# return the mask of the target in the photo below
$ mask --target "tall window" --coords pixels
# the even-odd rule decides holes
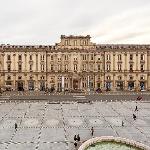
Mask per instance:
[[[69,70],[68,69],[68,65],[65,65],[65,71]]]
[[[44,71],[44,65],[42,63],[41,67],[41,71]]]
[[[41,61],[44,61],[45,56],[43,55],[41,55]]]
[[[86,71],[86,64],[84,64],[83,67],[83,71]]]
[[[32,64],[30,64],[30,71],[32,71]]]
[[[77,71],[77,64],[74,64],[74,71]]]
[[[94,57],[92,53],[91,56],[91,60],[94,60]]]
[[[100,71],[100,64],[97,65],[98,71]]]
[[[30,61],[32,61],[32,55],[30,55]]]
[[[18,64],[18,71],[21,71],[22,69],[22,64]]]
[[[23,60],[22,59],[22,55],[19,55],[18,58],[19,61]]]
[[[122,69],[122,65],[120,64],[118,64],[118,70],[121,71]]]
[[[7,59],[8,61],[11,60],[11,56],[9,55],[7,55]]]
[[[65,44],[66,46],[70,44],[69,43],[68,40],[65,40]]]
[[[106,66],[106,70],[109,71],[111,70],[110,64],[107,64]]]
[[[62,70],[61,69],[61,65],[58,65],[58,71]]]
[[[141,54],[141,60],[144,60],[144,54]]]
[[[11,64],[8,64],[7,66],[7,70],[10,71],[11,71]]]
[[[74,40],[74,46],[77,46],[77,40]]]
[[[118,61],[121,61],[122,59],[121,54],[119,54],[118,57]]]
[[[54,69],[54,67],[51,63],[51,71],[55,70]]]
[[[130,60],[133,60],[133,54],[130,54]]]
[[[133,66],[134,65],[130,64],[130,71],[133,71]]]
[[[65,55],[65,60],[68,60],[68,55]]]
[[[106,57],[107,60],[110,60],[110,56],[109,53]]]
[[[141,71],[144,71],[144,66],[145,65],[141,64]]]
[[[83,58],[82,56],[83,60],[86,60],[87,56],[86,58],[86,54],[83,54]]]
[[[53,55],[51,55],[51,60],[53,60]]]

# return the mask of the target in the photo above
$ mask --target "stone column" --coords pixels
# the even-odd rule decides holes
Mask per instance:
[[[138,53],[136,53],[136,71],[138,71]]]

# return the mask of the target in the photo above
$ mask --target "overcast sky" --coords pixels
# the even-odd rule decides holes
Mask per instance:
[[[60,34],[69,35],[85,35],[90,34],[93,42],[100,43],[130,43],[150,44],[150,0],[0,0],[0,44],[24,44],[39,44],[54,44],[60,41]]]

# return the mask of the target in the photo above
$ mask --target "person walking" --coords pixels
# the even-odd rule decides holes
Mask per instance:
[[[75,134],[74,139],[75,142],[77,140],[77,136]]]
[[[91,134],[93,137],[94,133],[94,128],[92,126],[91,130]]]
[[[133,119],[136,120],[136,116],[137,115],[133,114]]]
[[[17,123],[15,123],[15,130],[17,130]]]
[[[80,141],[80,137],[78,133],[77,137],[78,143]]]
[[[135,110],[136,111],[138,111],[137,104]]]

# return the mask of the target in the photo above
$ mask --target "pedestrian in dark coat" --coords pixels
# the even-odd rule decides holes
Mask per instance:
[[[77,140],[80,141],[80,137],[78,133],[77,138]]]

